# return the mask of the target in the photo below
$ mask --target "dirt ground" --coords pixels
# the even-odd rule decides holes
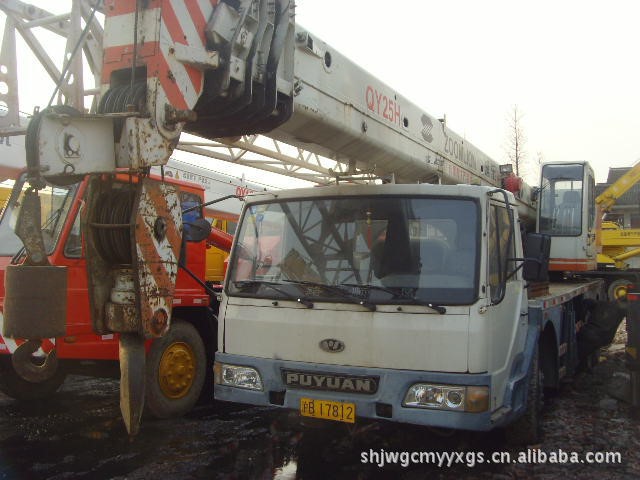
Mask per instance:
[[[251,408],[218,402],[200,406],[184,418],[161,421],[145,418],[139,436],[129,440],[120,418],[117,381],[76,377],[68,378],[58,394],[45,403],[20,403],[0,395],[0,479],[145,478],[199,479],[386,478],[417,479],[428,478],[524,478],[571,479],[640,478],[640,421],[633,420],[626,402],[628,375],[624,365],[625,330],[622,326],[613,344],[601,351],[599,364],[563,386],[561,394],[549,400],[543,415],[544,440],[538,445],[514,448],[506,445],[501,432],[482,434],[444,432],[385,423],[370,423],[349,430],[343,425],[303,425],[296,413],[275,409]],[[494,452],[506,452],[514,459],[529,455],[528,463],[479,463],[479,456],[489,460]],[[586,463],[587,452],[614,452],[613,463]],[[445,457],[445,466],[420,463],[419,452]],[[398,463],[379,466],[384,452],[405,452],[405,457],[398,456]],[[411,464],[411,452],[418,462]],[[563,460],[561,451],[571,456]]]

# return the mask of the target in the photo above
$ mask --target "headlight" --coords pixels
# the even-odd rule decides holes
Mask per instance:
[[[484,386],[480,387],[475,386],[471,387],[429,384],[419,383],[411,386],[404,397],[403,406],[409,407],[462,411],[477,412],[482,412],[489,409],[489,388]]]
[[[234,387],[255,390],[263,390],[262,380],[259,373],[256,369],[249,367],[223,364],[215,362],[214,367],[214,378],[216,384],[233,386]]]

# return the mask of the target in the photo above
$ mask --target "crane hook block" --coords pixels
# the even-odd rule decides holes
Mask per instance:
[[[10,338],[37,339],[65,336],[67,293],[67,268],[49,265],[45,266],[8,265],[5,274],[5,284],[6,294],[4,302],[3,323],[2,335]]]

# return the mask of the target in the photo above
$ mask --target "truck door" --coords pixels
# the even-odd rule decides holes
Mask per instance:
[[[498,383],[506,379],[514,345],[525,340],[515,337],[521,317],[523,297],[523,282],[520,270],[515,271],[518,264],[516,260],[519,243],[519,232],[504,203],[492,202],[488,206],[487,279],[489,307],[486,313],[471,323],[471,329],[479,329],[470,335],[471,339],[475,338],[484,341],[470,347],[469,371],[481,371],[483,365],[487,371],[493,372]],[[482,348],[486,353],[486,364],[482,365]]]
[[[65,240],[63,252],[64,258],[58,263],[67,265],[68,270],[68,305],[67,322],[69,335],[93,335],[93,333],[89,311],[88,291],[86,269],[86,262],[83,255],[81,230],[80,225],[81,212],[78,208],[73,222]]]

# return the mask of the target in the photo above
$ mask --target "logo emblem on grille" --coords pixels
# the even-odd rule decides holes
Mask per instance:
[[[422,115],[421,119],[423,126],[421,132],[421,134],[425,141],[431,143],[433,140],[433,136],[431,132],[433,128],[433,123],[431,119],[426,115]]]
[[[289,370],[282,370],[283,383],[293,389],[316,390],[353,393],[360,394],[372,394],[377,392],[379,380],[379,377],[354,375],[322,372],[309,372]]]
[[[346,345],[342,341],[335,339],[323,339],[319,344],[320,348],[324,351],[330,353],[338,353],[344,351]]]

